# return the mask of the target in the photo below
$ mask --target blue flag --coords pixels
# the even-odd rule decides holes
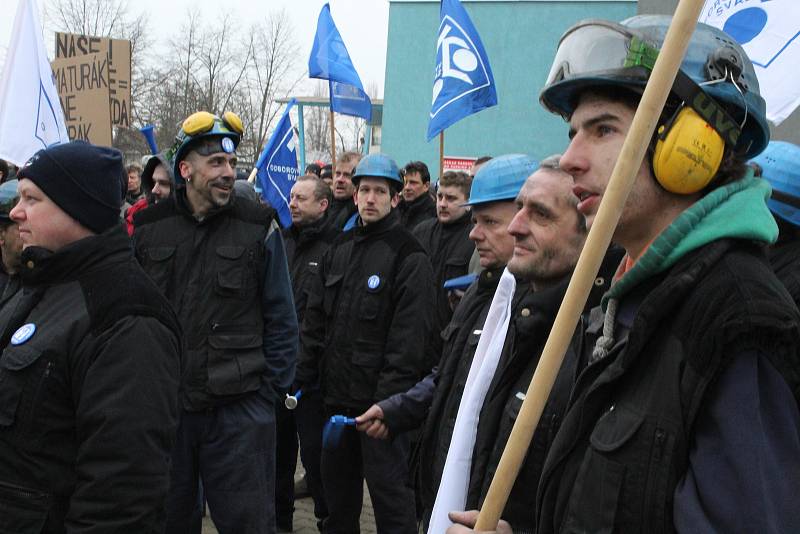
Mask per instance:
[[[360,78],[354,67],[341,36],[331,16],[329,4],[326,3],[322,8],[318,20],[317,30],[308,64],[309,76],[313,78],[325,79],[330,81],[330,97],[332,110],[344,114],[362,117],[368,120],[371,118],[371,101],[365,92]]]
[[[459,0],[442,0],[440,14],[441,19],[437,42],[437,54],[432,102],[427,135],[429,141],[445,129],[463,118],[479,111],[497,104],[496,89],[491,69],[482,43],[476,30]]]
[[[329,81],[330,98],[332,110],[338,113],[354,116],[361,117],[367,120],[371,120],[371,111],[372,107],[370,98],[365,92],[351,85],[334,81]]]
[[[258,181],[264,198],[277,212],[282,226],[289,227],[292,223],[289,208],[289,202],[290,192],[299,174],[295,141],[289,111],[296,102],[293,98],[288,105],[265,147],[256,164]]]

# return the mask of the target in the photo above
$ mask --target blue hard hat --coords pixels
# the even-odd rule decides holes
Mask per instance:
[[[17,190],[18,180],[12,179],[0,185],[0,222],[11,222],[10,213],[18,201],[18,194]]]
[[[386,155],[378,153],[369,155],[360,160],[352,177],[353,184],[357,185],[360,178],[365,177],[371,177],[384,178],[396,182],[402,187],[403,181],[400,176],[399,169],[395,161]]]
[[[798,200],[794,204],[800,203],[800,147],[792,143],[780,141],[772,141],[762,153],[750,161],[762,167],[762,176],[771,186],[773,190],[773,198],[768,201],[768,206],[773,213],[790,223],[800,227],[800,207],[796,207],[776,199],[776,193],[794,197]]]
[[[571,116],[581,92],[588,88],[603,86],[624,86],[641,90],[647,83],[657,51],[663,44],[672,17],[657,15],[639,15],[618,23],[601,20],[585,20],[571,27],[562,37],[544,89],[540,92],[540,101],[545,108],[566,117]],[[752,63],[740,45],[731,37],[720,29],[699,22],[692,37],[680,69],[718,103],[722,104],[735,120],[744,124],[735,149],[752,158],[766,147],[770,135],[766,117],[766,107]]]
[[[465,206],[472,206],[485,203],[499,201],[510,201],[515,199],[527,179],[539,166],[538,161],[526,155],[518,154],[511,154],[497,157],[490,160],[480,168],[473,180],[469,199]]]

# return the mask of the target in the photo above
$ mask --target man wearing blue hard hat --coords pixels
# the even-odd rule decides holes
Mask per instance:
[[[310,294],[301,331],[301,346],[296,380],[298,389],[321,388],[326,415],[357,416],[377,401],[407,389],[430,369],[425,367],[424,350],[432,328],[433,276],[430,261],[421,246],[401,224],[396,208],[403,184],[396,163],[384,154],[371,154],[360,161],[353,174],[354,200],[359,214],[356,226],[338,237],[323,257],[314,289]],[[407,486],[409,437],[401,434],[390,441],[374,439],[348,426],[339,442],[323,450],[321,462],[322,479],[329,514],[323,530],[330,534],[358,532],[364,479],[369,489],[378,531],[389,534],[405,534],[416,531],[414,492]]]
[[[18,180],[14,179],[0,184],[0,254],[2,255],[0,267],[0,308],[20,289],[21,280],[19,276],[21,269],[21,255],[23,248],[18,226],[10,217],[10,212],[18,200],[17,188]]]
[[[720,30],[699,23],[694,33],[648,151],[611,240],[627,251],[608,293],[581,326],[574,345],[581,358],[570,402],[544,466],[535,504],[536,532],[800,532],[795,496],[800,492],[800,417],[797,398],[800,391],[800,313],[772,271],[764,249],[777,238],[777,227],[766,205],[769,185],[753,176],[745,161],[764,150],[770,137],[754,68],[739,44]],[[574,177],[578,208],[591,226],[670,22],[670,17],[637,16],[618,23],[594,20],[581,22],[568,30],[561,39],[548,81],[540,96],[543,105],[569,122],[569,144],[560,166]],[[470,524],[476,514],[453,514],[455,521]],[[449,533],[466,532],[465,527],[455,526]]]
[[[771,141],[766,149],[749,163],[756,168],[756,174],[766,180],[773,189],[768,205],[778,225],[779,235],[769,254],[771,263],[776,274],[789,292],[796,304],[800,307],[800,147],[792,143],[781,141]]]
[[[134,245],[138,261],[177,311],[185,337],[187,356],[181,397],[182,411],[177,442],[172,454],[172,474],[166,533],[200,532],[201,514],[198,496],[199,478],[214,522],[220,534],[246,531],[267,534],[275,531],[274,496],[275,458],[275,404],[281,401],[292,382],[297,346],[297,324],[284,245],[272,209],[234,193],[236,150],[243,132],[241,120],[231,111],[219,116],[203,111],[186,118],[170,151],[176,182],[174,194],[134,215]]]

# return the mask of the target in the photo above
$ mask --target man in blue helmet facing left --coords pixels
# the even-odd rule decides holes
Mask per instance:
[[[800,307],[800,147],[792,143],[781,141],[771,141],[766,149],[749,163],[755,168],[755,174],[765,179],[772,186],[772,194],[768,205],[774,216],[779,229],[778,239],[770,250],[770,260],[776,274],[789,292],[796,304]]]
[[[274,495],[275,457],[275,404],[282,399],[292,382],[297,343],[297,324],[284,245],[272,209],[234,193],[236,150],[243,130],[241,121],[231,111],[219,116],[200,111],[184,120],[171,152],[176,183],[176,193],[134,215],[134,243],[137,259],[172,305],[181,321],[186,349],[186,369],[182,383],[182,411],[176,446],[173,451],[170,494],[167,503],[167,533],[199,533],[202,526],[198,492],[200,478],[212,519],[221,534],[243,532],[265,534],[275,532]]]
[[[800,391],[800,314],[783,286],[771,271],[765,248],[777,238],[777,227],[767,207],[768,184],[754,177],[744,162],[764,149],[769,137],[759,85],[748,57],[734,40],[720,31],[700,23],[693,36],[647,156],[639,171],[612,240],[627,251],[608,292],[586,321],[577,346],[582,358],[569,406],[544,465],[536,500],[537,532],[800,532],[795,496],[800,492],[800,415],[797,408]],[[587,20],[572,27],[561,39],[548,82],[541,94],[542,105],[569,121],[570,141],[560,166],[574,176],[578,208],[592,224],[670,20],[666,17],[637,16],[620,23]],[[453,519],[470,525],[475,514],[457,514]],[[450,534],[467,531],[460,526],[449,529]]]
[[[320,387],[327,418],[333,415],[356,417],[376,402],[407,389],[426,373],[424,351],[432,327],[433,277],[430,261],[418,241],[402,226],[396,209],[403,184],[396,163],[383,154],[372,154],[360,160],[353,176],[354,198],[358,211],[357,226],[337,237],[323,257],[314,288],[310,293],[301,331],[296,387],[305,391]],[[322,444],[321,474],[329,515],[324,524],[326,534],[358,533],[364,478],[369,489],[378,531],[387,534],[405,534],[416,531],[414,494],[407,484],[409,438],[402,433],[390,441],[372,438],[348,426],[335,443]]]

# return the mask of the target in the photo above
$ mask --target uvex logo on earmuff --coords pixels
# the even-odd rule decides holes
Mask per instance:
[[[711,97],[702,91],[696,93],[691,103],[691,107],[710,125],[716,130],[725,141],[728,144],[732,147],[736,147],[741,130],[739,126],[721,106]]]

